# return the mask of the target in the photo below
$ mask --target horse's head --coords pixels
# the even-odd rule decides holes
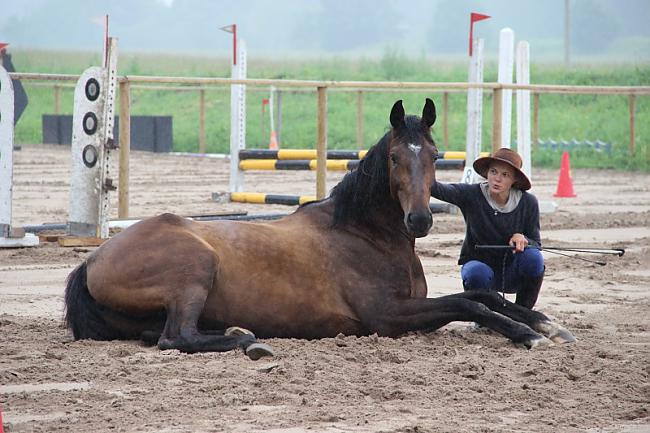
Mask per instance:
[[[427,98],[421,118],[414,116],[406,116],[401,100],[397,101],[392,108],[390,115],[390,121],[392,126],[391,137],[388,149],[389,183],[391,196],[399,202],[404,214],[404,223],[409,233],[416,237],[424,237],[432,226],[432,215],[429,207],[430,189],[435,177],[434,161],[437,156],[437,150],[431,136],[430,128],[434,124],[436,117],[435,105],[431,99]]]

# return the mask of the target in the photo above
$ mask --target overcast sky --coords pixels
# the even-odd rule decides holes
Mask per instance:
[[[118,38],[121,51],[180,52],[225,55],[229,54],[231,39],[218,28],[235,22],[249,49],[249,55],[268,57],[288,54],[319,56],[327,55],[380,56],[389,49],[412,56],[433,55],[463,56],[467,53],[469,14],[473,11],[491,15],[492,19],[476,24],[475,35],[485,39],[487,54],[496,52],[499,29],[511,26],[518,40],[527,39],[531,45],[531,56],[561,59],[563,55],[565,0],[238,0],[2,0],[0,19],[0,41],[9,42],[14,49],[29,48],[100,51],[103,31],[100,17],[110,14],[110,34]],[[570,0],[572,54],[614,58],[618,60],[645,61],[650,59],[650,0]]]

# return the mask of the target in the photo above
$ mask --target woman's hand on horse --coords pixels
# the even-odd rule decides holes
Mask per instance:
[[[523,234],[519,233],[514,233],[510,239],[509,244],[513,246],[514,248],[514,253],[523,252],[525,248],[528,244],[528,240]]]

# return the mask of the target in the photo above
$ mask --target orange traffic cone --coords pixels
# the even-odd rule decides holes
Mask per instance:
[[[277,136],[275,131],[272,131],[270,140],[269,145],[269,149],[272,150],[276,150],[278,149]]]
[[[556,193],[553,195],[556,197],[576,197],[573,188],[571,176],[570,169],[569,153],[565,151],[562,156],[559,178]]]

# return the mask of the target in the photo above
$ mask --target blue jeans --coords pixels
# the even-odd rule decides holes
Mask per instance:
[[[523,252],[514,254],[513,260],[506,266],[505,275],[504,293],[516,293],[521,286],[523,280],[527,278],[536,278],[541,276],[544,271],[544,261],[540,250],[535,249],[525,249]],[[463,265],[461,269],[461,275],[463,282],[463,286],[465,290],[491,290],[502,291],[502,268],[494,269],[482,262],[477,260],[471,260]]]

